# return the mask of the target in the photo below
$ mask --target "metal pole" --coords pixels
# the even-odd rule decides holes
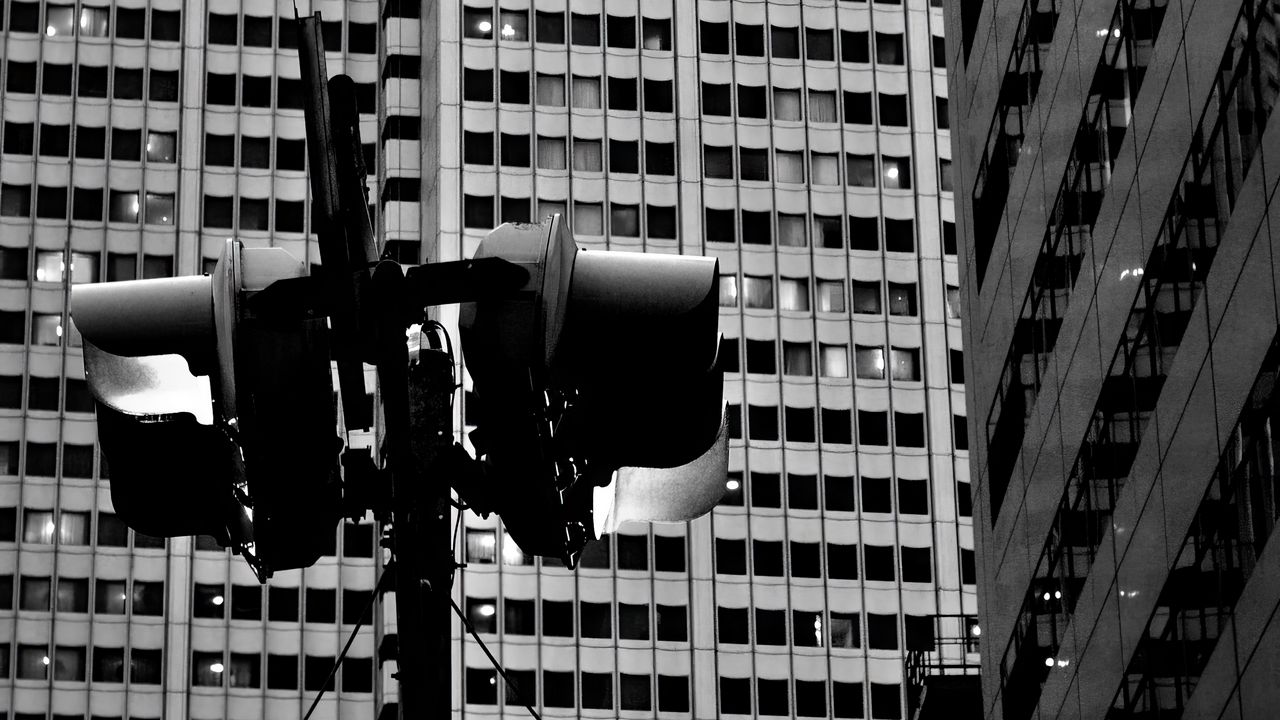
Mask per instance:
[[[452,416],[448,402],[453,390],[452,363],[435,352],[421,356],[411,369],[405,333],[408,323],[403,308],[405,281],[402,269],[390,261],[379,264],[372,277],[373,300],[379,320],[377,364],[384,413],[387,467],[391,474],[391,537],[394,556],[398,649],[399,717],[403,720],[449,717],[451,712],[450,595],[454,563],[451,549],[449,486],[441,474],[430,471],[439,453],[452,443]]]

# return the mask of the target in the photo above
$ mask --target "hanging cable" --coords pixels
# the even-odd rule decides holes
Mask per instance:
[[[506,684],[525,706],[531,716],[537,720],[542,720],[541,717],[531,704],[524,702],[520,694],[519,686],[507,674],[505,670],[476,632],[458,605],[451,597],[450,602],[454,610],[471,636],[479,645],[490,661],[493,666],[501,676]]]
[[[340,654],[337,658],[327,678],[304,716],[304,720],[309,720],[327,689],[328,689],[345,657],[352,645],[359,631],[365,623],[372,607],[381,593],[383,584],[389,574],[384,571],[380,577],[349,638]]]

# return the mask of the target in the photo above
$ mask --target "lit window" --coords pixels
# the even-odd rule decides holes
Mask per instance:
[[[805,183],[805,178],[803,154],[799,152],[777,151],[775,157],[777,181],[787,183]]]
[[[811,175],[813,184],[831,186],[840,184],[838,155],[826,153],[811,153]]]
[[[799,89],[783,89],[775,88],[773,93],[774,99],[774,116],[775,120],[794,121],[800,121],[802,117]]]
[[[816,286],[818,312],[845,313],[845,300],[843,292],[844,286],[843,281],[837,280],[818,280]]]
[[[783,369],[785,375],[809,377],[813,375],[813,366],[812,343],[808,342],[783,342]]]
[[[917,306],[916,289],[914,283],[892,283],[888,283],[889,300],[889,309],[890,315],[901,316],[917,316]]]
[[[958,286],[946,286],[946,303],[947,317],[950,319],[959,319],[961,316],[961,305],[960,292]]]
[[[73,512],[64,510],[59,515],[58,528],[59,542],[64,545],[87,545],[89,541],[89,533],[90,515],[86,512]]]
[[[667,19],[659,19],[643,18],[642,22],[643,46],[644,50],[667,51],[671,50],[671,21]]]
[[[192,684],[196,686],[211,687],[221,687],[225,668],[223,661],[223,656],[221,652],[203,652],[195,651],[192,658]]]
[[[109,37],[110,23],[110,8],[82,7],[79,20],[79,28],[82,37]]]
[[[595,203],[575,202],[574,209],[574,219],[573,228],[578,234],[599,236],[604,234],[603,213],[602,203]]]
[[[884,188],[908,189],[912,188],[910,162],[909,158],[901,157],[882,156]]]
[[[742,289],[746,308],[772,309],[774,307],[772,278],[761,277],[745,276]]]
[[[464,7],[464,38],[491,39],[493,35],[493,11],[489,8],[480,8]]]
[[[836,97],[834,92],[810,90],[808,95],[809,99],[809,118],[811,123],[836,123],[838,120],[836,106]]]
[[[75,29],[75,6],[55,6],[51,5],[47,7],[46,16],[45,34],[50,38],[59,37],[72,37]]]
[[[113,222],[120,222],[137,223],[140,215],[140,200],[139,193],[111,190],[110,194],[109,207],[109,220]]]
[[[736,307],[738,303],[738,292],[737,277],[734,275],[721,275],[719,279],[719,305],[722,307]]]
[[[781,278],[779,284],[779,305],[782,310],[809,311],[808,282],[804,279]]]
[[[919,366],[919,349],[893,347],[891,351],[892,361],[892,379],[900,381],[920,381]]]
[[[146,193],[145,223],[155,225],[173,225],[175,221],[175,196],[171,194]]]
[[[36,345],[53,346],[60,345],[63,332],[61,321],[61,315],[37,313],[33,313],[31,342]]]
[[[573,108],[592,109],[597,109],[601,107],[601,83],[599,77],[587,77],[574,75],[572,80],[573,102]]]
[[[146,157],[149,162],[170,163],[175,162],[176,154],[176,133],[148,132],[146,148]]]
[[[779,246],[796,247],[807,247],[806,222],[806,217],[803,215],[779,213],[778,218],[778,242]]]
[[[481,564],[489,564],[495,562],[496,556],[496,536],[494,530],[485,530],[467,529],[466,534],[466,561]]]
[[[820,372],[822,377],[841,378],[848,378],[848,356],[847,345],[839,344],[825,344],[820,344],[820,358],[821,368]]]
[[[880,380],[884,379],[885,362],[883,346],[864,346],[858,345],[855,349],[855,365],[856,377],[862,379],[875,379]]]
[[[538,136],[537,141],[537,167],[543,169],[564,170],[566,166],[566,138]]]
[[[501,10],[498,29],[499,39],[506,41],[528,41],[528,11],[519,11]]]
[[[47,646],[25,645],[19,645],[17,659],[17,679],[26,679],[46,680],[48,676],[48,668],[51,662]]]
[[[603,168],[603,154],[601,140],[586,140],[575,138],[573,143],[574,165],[574,170],[600,172]]]
[[[565,107],[565,79],[563,75],[557,75],[538,73],[536,77],[535,101],[537,105],[559,107]]]

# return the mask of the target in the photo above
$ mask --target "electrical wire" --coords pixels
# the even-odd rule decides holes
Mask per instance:
[[[317,707],[324,694],[329,687],[353,643],[358,633],[365,623],[373,605],[380,596],[383,584],[386,579],[390,574],[384,571],[380,577],[353,630],[342,651],[336,660],[327,678],[304,716],[304,720],[309,720]]]
[[[536,720],[542,720],[540,716],[530,703],[523,702],[518,685],[513,679],[508,676],[506,671],[492,653],[474,629],[456,602],[450,597],[451,606],[462,622],[464,626],[478,644],[505,682],[524,705],[532,717]]]

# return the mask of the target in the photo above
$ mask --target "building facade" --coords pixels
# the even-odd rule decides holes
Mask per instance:
[[[969,386],[985,713],[991,719],[1268,717],[1277,700],[1274,614],[1280,600],[1272,575],[1279,552],[1265,550],[1276,518],[1274,487],[1277,345],[1274,208],[1280,142],[1271,118],[1279,89],[1277,3],[1264,0],[977,0],[948,8],[949,56]]]
[[[466,258],[493,225],[563,212],[583,247],[715,255],[721,262],[721,352],[732,431],[730,492],[712,515],[686,525],[631,526],[588,550],[578,571],[520,553],[493,518],[461,517],[455,599],[520,689],[507,692],[478,645],[457,626],[453,697],[458,716],[524,716],[527,702],[549,717],[667,717],[770,716],[902,718],[910,711],[903,664],[911,649],[933,648],[935,616],[967,633],[975,607],[960,327],[941,2],[620,2],[576,3],[313,2],[298,9],[323,13],[328,70],[355,79],[372,206],[386,254],[404,263]],[[0,200],[0,564],[0,713],[12,718],[302,718],[368,603],[382,560],[373,523],[344,523],[322,561],[259,586],[242,560],[200,538],[159,540],[130,534],[111,513],[107,468],[97,453],[77,333],[64,312],[72,284],[207,271],[229,235],[319,262],[309,226],[301,97],[289,6],[225,2],[7,3],[3,4]],[[377,717],[395,702],[394,605],[378,603],[312,717]],[[465,443],[470,382],[461,367],[457,427]],[[457,309],[444,307],[439,319],[455,327]]]

